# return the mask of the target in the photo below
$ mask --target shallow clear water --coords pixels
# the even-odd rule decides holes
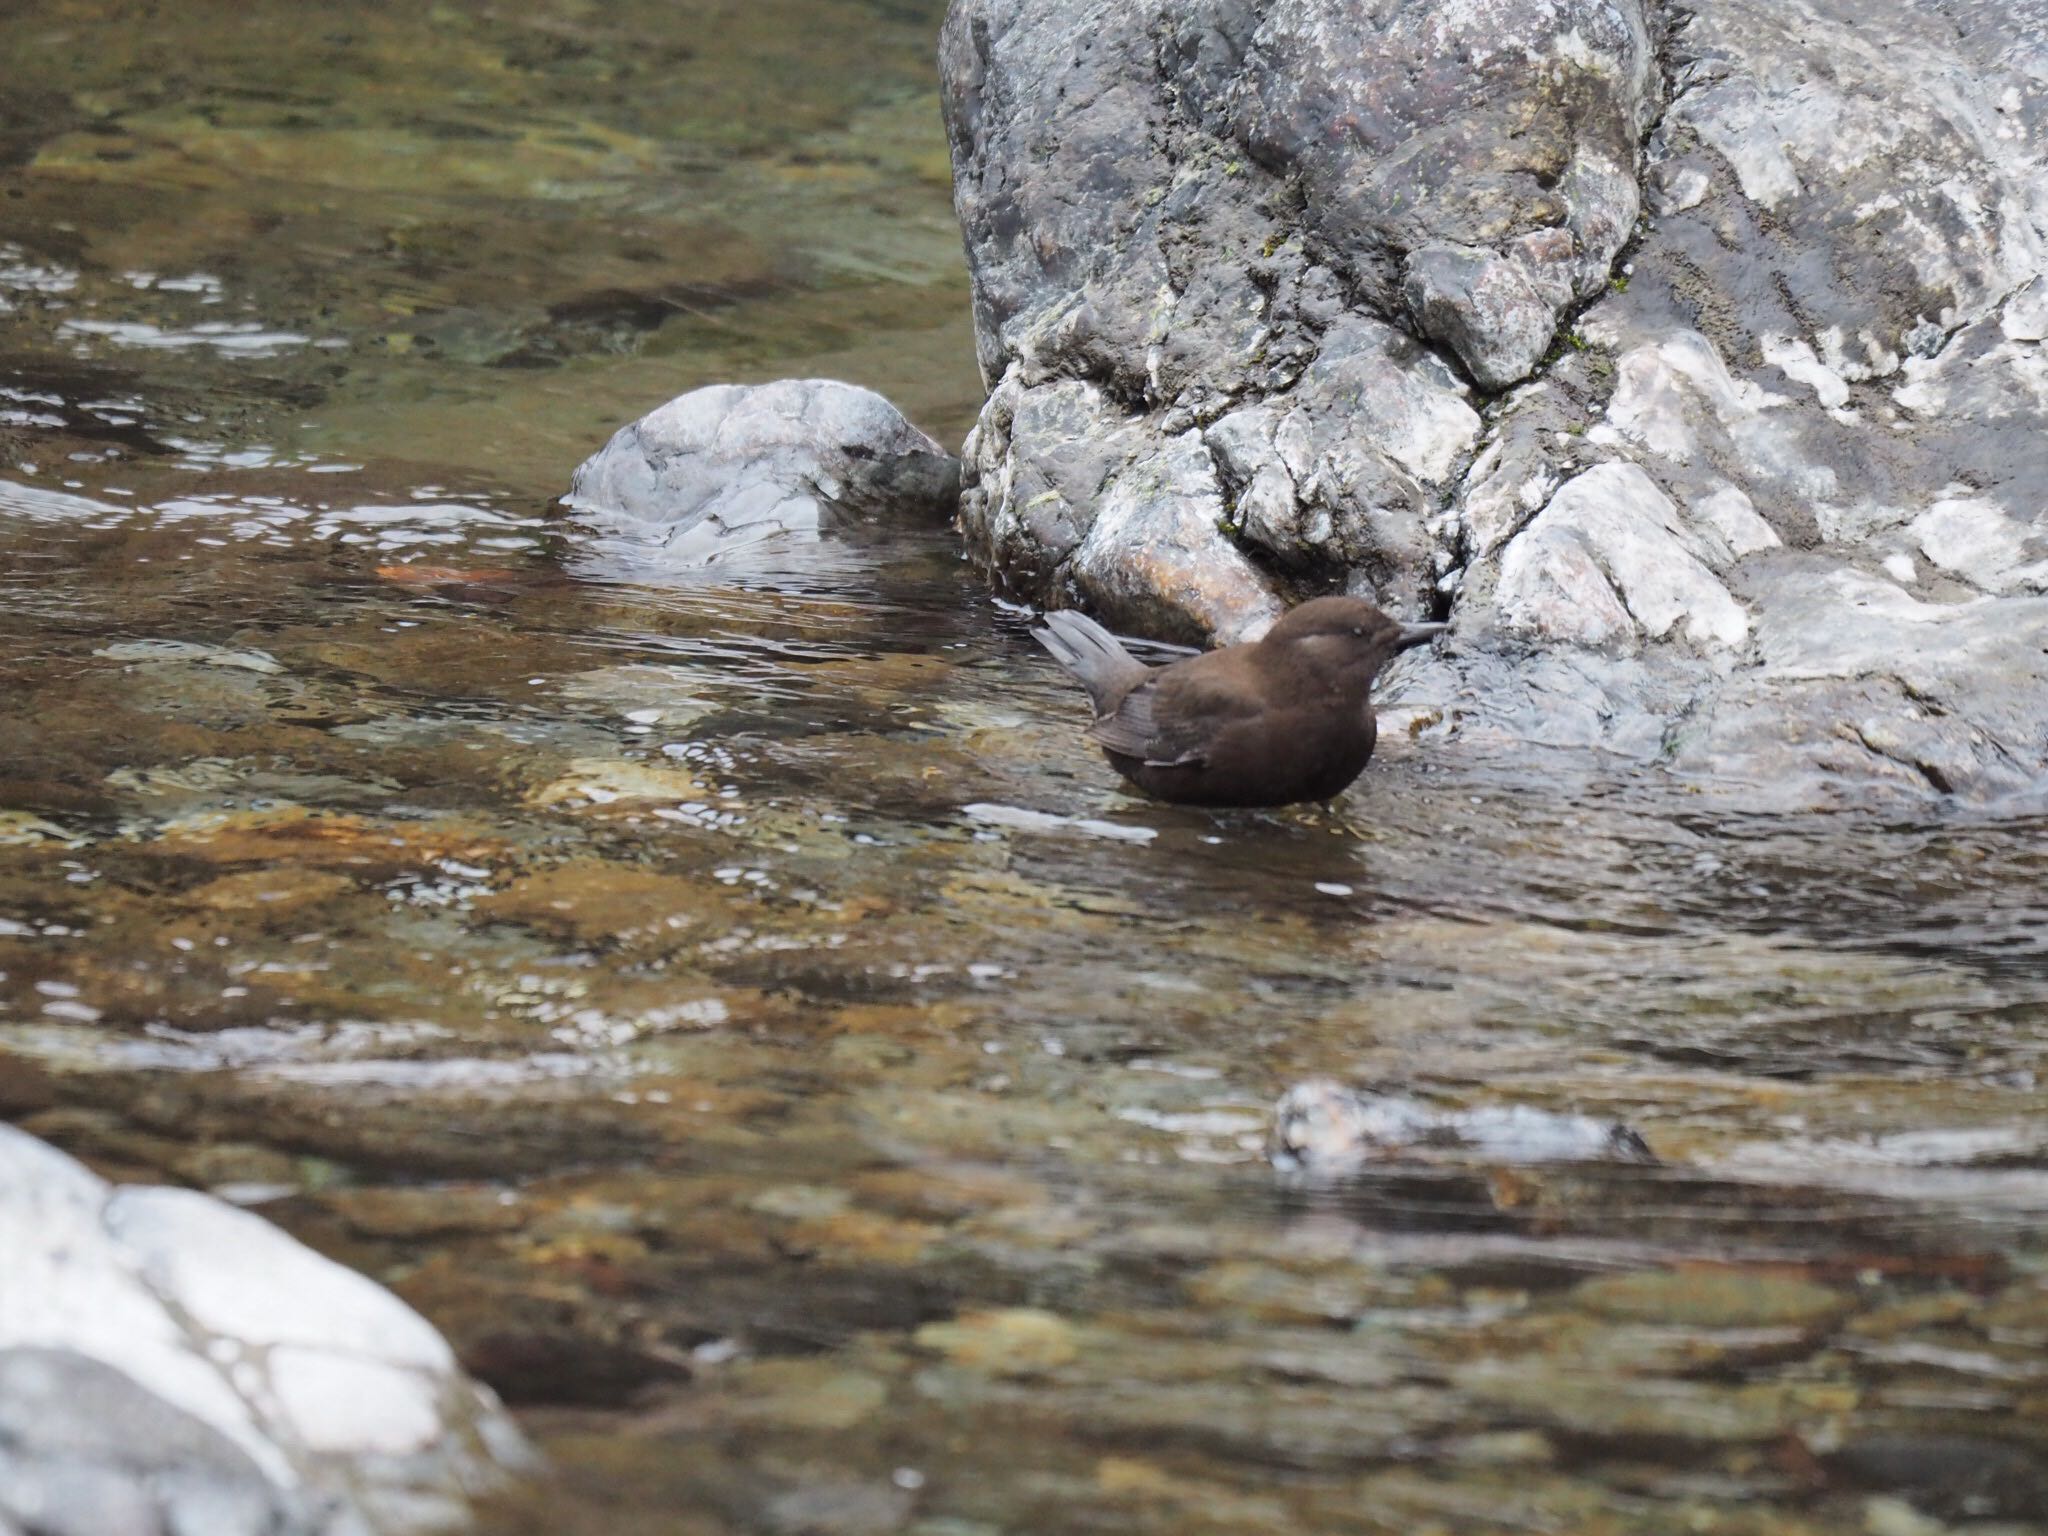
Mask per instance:
[[[2039,821],[1750,817],[1586,760],[1470,761],[1398,729],[1341,810],[1208,815],[1133,801],[1078,738],[1078,698],[933,527],[840,542],[737,585],[657,589],[583,575],[551,499],[611,426],[698,382],[828,372],[880,387],[949,438],[978,396],[930,76],[935,4],[374,8],[108,8],[39,1],[0,18],[0,50],[39,64],[0,126],[0,1110],[117,1175],[216,1187],[398,1288],[517,1404],[557,1474],[484,1516],[489,1532],[1931,1532],[2047,1529],[2048,858]],[[1319,1184],[1275,1172],[1264,1139],[1278,1094],[1320,1075],[1471,1107],[1523,1104],[1625,1120],[1659,1155],[1656,1166],[1513,1167],[1425,1151]]]

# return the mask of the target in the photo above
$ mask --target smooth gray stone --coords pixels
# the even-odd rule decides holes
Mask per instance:
[[[817,541],[828,532],[886,519],[936,521],[952,517],[958,502],[959,462],[874,392],[831,380],[787,380],[760,386],[711,386],[680,396],[621,429],[575,472],[567,500],[596,546],[619,574],[678,575],[753,561]]]

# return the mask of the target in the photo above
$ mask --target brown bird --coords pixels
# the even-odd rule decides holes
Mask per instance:
[[[1269,806],[1332,799],[1358,777],[1374,751],[1377,729],[1369,692],[1380,668],[1396,654],[1445,632],[1446,624],[1402,624],[1363,599],[1335,595],[1303,603],[1280,618],[1263,638],[1152,668],[1136,659],[1102,626],[1078,611],[1049,612],[1033,636],[1088,690],[1097,716],[1088,733],[1123,777],[1150,795],[1172,802],[1210,806]]]

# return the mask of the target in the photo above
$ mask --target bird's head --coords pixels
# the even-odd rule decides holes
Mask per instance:
[[[1448,630],[1446,623],[1402,623],[1362,598],[1330,595],[1299,605],[1277,620],[1261,642],[1285,665],[1304,667],[1324,676],[1362,676],[1367,683],[1398,652],[1425,643]]]

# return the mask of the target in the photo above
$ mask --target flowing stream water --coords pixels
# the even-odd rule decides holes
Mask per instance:
[[[639,586],[584,571],[552,499],[612,427],[700,383],[830,374],[873,386],[955,442],[980,399],[932,65],[937,0],[541,0],[513,6],[23,0],[0,23],[0,743],[0,1112],[117,1176],[217,1189],[397,1289],[518,1409],[554,1470],[479,1517],[486,1533],[1386,1533],[2011,1533],[2048,1530],[2048,853],[2039,819],[1746,816],[1612,764],[1469,762],[1398,729],[1340,808],[1220,816],[1134,801],[1080,738],[1081,700],[937,527],[887,529],[722,585]],[[1657,1162],[1513,1167],[1425,1148],[1322,1181],[1276,1171],[1265,1138],[1280,1093],[1320,1076],[1463,1108],[1567,1109],[1633,1125]]]

